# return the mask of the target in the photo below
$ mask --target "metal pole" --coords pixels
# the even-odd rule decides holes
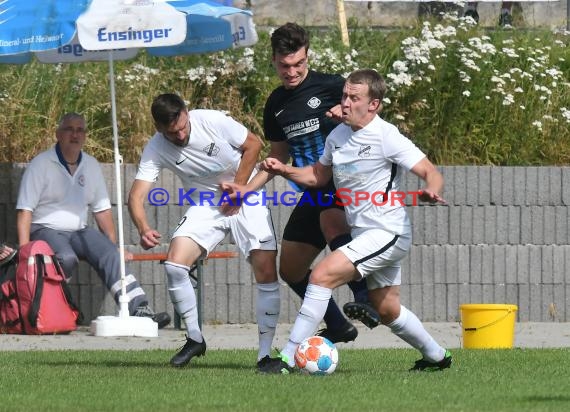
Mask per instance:
[[[569,31],[570,31],[570,0],[567,0],[567,17],[566,30]]]
[[[337,7],[339,19],[341,34],[342,41],[344,45],[348,47],[349,45],[349,38],[347,26],[346,16],[344,6],[344,0],[337,0]]]

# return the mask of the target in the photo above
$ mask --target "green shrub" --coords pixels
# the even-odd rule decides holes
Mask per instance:
[[[354,27],[350,33],[351,48],[343,47],[337,30],[313,33],[310,58],[310,68],[346,75],[356,68],[374,68],[384,75],[389,87],[382,116],[395,124],[438,164],[535,165],[560,165],[570,163],[570,33],[555,33],[544,30],[505,30],[487,31],[450,15],[440,20],[420,22],[413,28],[387,31]],[[126,162],[137,162],[144,144],[154,130],[149,110],[152,98],[159,93],[177,91],[187,100],[189,107],[212,108],[226,111],[261,136],[264,100],[279,83],[272,66],[268,32],[260,32],[260,41],[252,48],[238,49],[211,54],[157,59],[142,52],[134,60],[116,62],[114,67],[120,152]],[[33,62],[23,66],[0,65],[0,162],[28,161],[37,153],[53,144],[57,119],[66,111],[76,111],[86,114],[91,133],[86,150],[104,162],[113,162],[112,128],[108,64],[103,62],[66,65],[47,65]]]

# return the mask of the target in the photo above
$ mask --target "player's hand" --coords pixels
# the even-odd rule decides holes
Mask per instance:
[[[286,167],[282,162],[277,159],[268,157],[259,164],[260,169],[272,174],[282,175],[285,171]]]
[[[419,199],[424,202],[433,203],[431,204],[439,203],[445,205],[447,205],[447,203],[441,196],[436,193],[426,189],[421,189],[419,195]]]
[[[220,207],[220,212],[226,216],[230,216],[238,214],[241,206],[245,197],[249,190],[248,191],[247,185],[238,184],[233,182],[224,182],[220,184],[220,189],[224,192],[223,203]]]
[[[161,236],[159,232],[153,229],[149,229],[141,233],[140,244],[143,248],[143,249],[147,250],[159,245]]]
[[[327,117],[328,117],[336,121],[341,122],[342,120],[342,109],[340,104],[338,104],[330,109],[325,113]]]

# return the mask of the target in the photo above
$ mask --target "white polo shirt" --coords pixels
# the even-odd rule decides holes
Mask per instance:
[[[139,165],[136,179],[151,182],[155,182],[163,168],[167,168],[176,174],[181,180],[185,191],[191,192],[189,196],[199,205],[208,205],[209,202],[199,200],[211,196],[214,204],[222,194],[219,185],[223,182],[233,182],[241,160],[242,154],[240,148],[244,143],[247,137],[247,128],[230,117],[219,111],[202,109],[188,111],[191,127],[189,142],[185,147],[177,146],[166,139],[160,132],[156,132],[145,147]]]
[[[319,160],[323,165],[332,166],[335,186],[342,197],[338,199],[344,203],[348,223],[353,229],[362,228],[379,228],[395,234],[404,234],[410,231],[410,222],[405,209],[398,201],[393,199],[392,194],[401,190],[402,167],[409,170],[425,157],[424,153],[419,149],[393,125],[377,117],[363,128],[354,132],[349,126],[342,124],[333,129],[326,140],[324,153]],[[374,193],[376,203],[369,199],[356,202],[356,192],[361,192],[361,197],[367,194],[372,198]],[[388,200],[383,204],[381,193],[387,193]],[[349,204],[349,196],[353,196]],[[411,199],[403,199],[404,202]]]
[[[55,146],[36,156],[29,164],[24,173],[20,186],[16,209],[32,211],[32,224],[39,224],[56,230],[69,231],[79,230],[87,226],[89,209],[96,213],[111,208],[105,181],[98,161],[93,157],[83,152],[81,161],[72,177],[66,169],[60,162],[56,153]]]

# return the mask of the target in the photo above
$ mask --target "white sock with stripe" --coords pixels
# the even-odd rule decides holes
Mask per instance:
[[[172,262],[166,261],[164,265],[167,276],[169,294],[175,309],[185,324],[187,332],[187,336],[191,339],[197,342],[202,342],[203,338],[198,323],[198,315],[196,295],[188,273],[190,267],[178,264]]]
[[[439,345],[425,329],[423,325],[415,314],[402,305],[400,309],[400,314],[398,318],[388,325],[392,332],[413,347],[419,350],[422,354],[423,358],[431,362],[439,362],[445,357],[445,349]]]
[[[287,357],[289,366],[294,366],[294,354],[299,344],[306,338],[314,335],[320,322],[322,321],[332,295],[332,289],[319,286],[313,284],[309,284],[306,291],[304,299],[290,334],[289,339],[285,347],[281,353]]]

